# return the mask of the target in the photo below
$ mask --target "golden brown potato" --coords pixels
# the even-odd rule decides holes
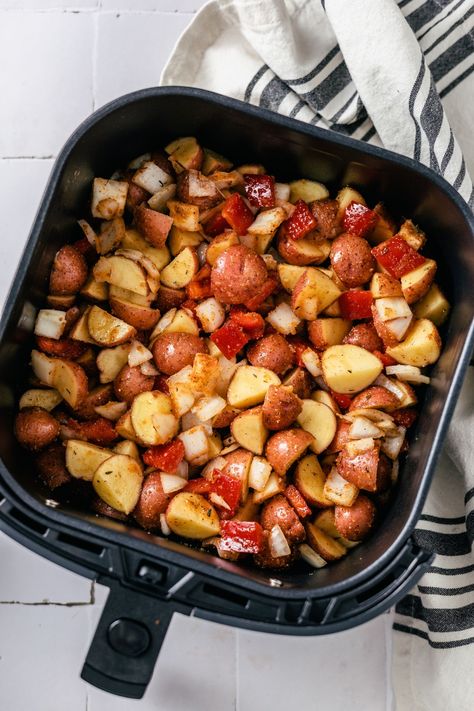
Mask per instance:
[[[296,240],[290,238],[280,229],[277,240],[277,248],[280,255],[288,264],[298,266],[304,266],[314,264],[319,264],[325,261],[329,254],[331,246],[331,243],[327,240],[317,242],[308,238],[304,238]]]
[[[58,358],[54,360],[54,365],[52,377],[53,381],[52,384],[58,391],[66,402],[74,409],[81,405],[86,398],[88,393],[88,379],[84,370],[81,366],[74,362]]]
[[[122,344],[134,337],[136,334],[136,329],[132,326],[124,321],[113,316],[103,309],[95,305],[90,308],[87,319],[89,333],[96,343],[105,346],[110,347]]]
[[[197,336],[187,333],[164,333],[159,335],[153,344],[152,350],[155,364],[159,370],[167,375],[173,375],[186,366],[193,364],[196,353],[207,353],[208,351],[205,341]]]
[[[355,345],[371,352],[383,350],[383,343],[372,323],[359,323],[352,327],[341,343],[346,344]]]
[[[324,451],[330,444],[335,436],[337,424],[336,416],[333,410],[325,404],[311,399],[303,399],[301,412],[297,418],[297,422],[304,430],[312,435],[313,439],[310,446],[313,451],[318,454]]]
[[[261,516],[261,524],[263,528],[270,531],[275,524],[280,526],[289,544],[301,542],[305,539],[305,530],[294,509],[283,495],[278,494],[265,503],[262,509]]]
[[[298,462],[295,473],[295,485],[298,489],[306,501],[312,506],[325,507],[331,506],[332,502],[324,496],[324,487],[326,476],[315,454],[309,454]]]
[[[354,504],[350,507],[336,505],[334,512],[334,523],[340,535],[351,541],[359,541],[366,537],[374,525],[376,513],[376,508],[372,501],[366,496],[359,494]]]
[[[444,322],[449,312],[450,307],[449,303],[437,284],[433,284],[425,296],[420,299],[416,304],[414,308],[414,314],[417,319],[430,319],[437,327],[441,326]]]
[[[212,207],[222,200],[221,194],[214,182],[209,179],[197,170],[192,169],[185,170],[178,176],[177,183],[177,196],[178,200],[198,206],[204,209],[208,209]]]
[[[73,245],[65,245],[56,253],[50,275],[49,290],[52,295],[68,295],[77,294],[82,288],[86,281],[88,273],[87,264],[83,255]]]
[[[141,466],[134,458],[120,454],[114,454],[101,464],[94,473],[92,481],[94,489],[100,498],[113,508],[127,515],[132,512],[138,501],[142,487],[143,477]]]
[[[146,478],[143,485],[138,502],[133,512],[133,515],[139,525],[148,530],[153,530],[160,529],[160,514],[164,514],[171,499],[171,496],[163,491],[161,476],[160,472],[155,471],[150,473]]]
[[[213,428],[218,429],[222,428],[229,427],[234,419],[240,412],[240,410],[227,405],[224,409],[213,418],[212,422]]]
[[[352,424],[338,418],[337,423],[336,433],[326,452],[333,453],[340,451],[345,445],[349,440],[349,432]]]
[[[280,430],[288,428],[293,423],[300,413],[302,408],[302,404],[299,398],[293,393],[292,389],[286,386],[281,386],[271,385],[266,393],[262,409],[263,419],[263,423],[265,427],[271,430]]]
[[[292,388],[295,395],[302,399],[310,397],[312,386],[312,379],[308,371],[305,369],[297,367],[287,375],[283,381],[283,385]]]
[[[206,254],[206,260],[212,267],[219,256],[231,247],[239,244],[239,239],[236,233],[231,230],[227,230],[214,238],[209,244]]]
[[[148,330],[153,329],[160,317],[160,311],[149,307],[140,305],[124,299],[110,297],[109,303],[112,311],[115,316],[129,324],[138,330]]]
[[[346,553],[346,548],[338,541],[332,538],[314,524],[308,523],[306,525],[307,542],[325,561],[333,561],[343,557]]]
[[[411,365],[421,367],[434,363],[439,357],[441,349],[441,339],[434,323],[427,319],[415,320],[407,333],[404,340],[394,347],[388,347],[386,352],[401,364]]]
[[[119,372],[114,381],[114,391],[118,400],[131,404],[134,398],[141,393],[153,390],[155,380],[154,376],[147,376],[142,373],[139,366],[132,367],[126,364]]]
[[[176,289],[180,289],[186,287],[192,280],[199,270],[199,261],[195,249],[190,247],[185,247],[161,272],[160,276],[161,282],[165,287]]]
[[[231,426],[231,432],[236,442],[246,449],[258,455],[262,454],[268,434],[268,432],[264,424],[262,408],[261,406],[246,410],[233,419]]]
[[[358,392],[369,386],[380,374],[383,368],[381,361],[375,356],[364,349],[357,346],[344,344],[330,347],[323,352],[321,361],[324,379],[328,386],[337,393],[350,394]]]
[[[369,449],[354,454],[349,450],[347,445],[342,449],[337,459],[336,465],[339,473],[346,480],[354,484],[360,489],[372,492],[381,492],[386,490],[390,486],[391,466],[389,459],[385,455],[380,453],[379,445],[374,442],[374,446]]]
[[[361,286],[367,282],[372,276],[375,270],[375,261],[371,253],[370,245],[365,239],[349,233],[342,233],[332,244],[330,255],[332,268],[341,281],[349,288]]]
[[[173,308],[179,308],[186,299],[186,291],[183,289],[174,289],[161,285],[157,295],[156,305],[162,314]]]
[[[313,436],[307,432],[301,429],[288,429],[276,433],[268,440],[265,450],[265,456],[277,474],[283,476],[296,460],[297,461],[311,444],[313,440]]]
[[[71,477],[66,468],[65,459],[65,447],[61,444],[53,444],[39,453],[36,459],[36,465],[39,477],[47,487],[53,491],[59,487],[71,482]]]
[[[270,385],[280,385],[280,380],[274,372],[268,369],[256,366],[244,365],[236,369],[227,391],[227,398],[228,404],[241,409],[257,405],[263,402],[267,391]]]
[[[389,275],[384,273],[376,272],[371,279],[370,290],[374,299],[383,298],[398,297],[403,296],[400,281]]]
[[[130,412],[131,426],[140,442],[149,446],[164,444],[171,440],[179,431],[179,421],[173,413],[171,398],[160,391],[151,391],[141,393],[134,398]],[[116,429],[119,434],[123,433],[119,431],[117,423]]]
[[[243,245],[236,245],[231,247],[217,257],[211,271],[211,285],[214,295],[219,302],[226,304],[240,304],[249,300],[262,287],[268,276],[267,268],[262,257],[249,248]]]
[[[82,419],[89,420],[96,419],[97,417],[96,407],[106,404],[112,399],[112,386],[108,384],[104,385],[100,385],[90,391],[86,397],[82,402],[75,410],[76,414]]]
[[[204,154],[203,150],[197,141],[195,137],[183,137],[176,140],[166,146],[165,149],[169,156],[169,160],[175,171],[179,174],[185,169],[193,169],[200,170],[204,159]]]
[[[311,342],[318,350],[323,350],[330,346],[341,344],[346,342],[346,338],[351,328],[351,321],[340,318],[317,318],[308,324],[308,335]]]
[[[437,269],[437,265],[435,261],[431,259],[427,259],[422,265],[411,271],[405,274],[401,278],[401,288],[404,296],[408,304],[412,304],[422,298],[429,290],[434,279]]]
[[[166,513],[166,518],[169,528],[176,534],[191,539],[201,540],[217,534],[220,529],[220,523],[219,518],[213,506],[201,495],[188,492],[180,492],[170,500]]]
[[[247,358],[252,365],[269,369],[280,375],[284,373],[293,364],[293,355],[291,349],[286,340],[281,334],[271,334],[260,339],[247,349]]]
[[[373,386],[355,396],[350,406],[349,411],[363,408],[383,410],[390,412],[400,407],[400,401],[395,394],[383,387],[379,386]]]

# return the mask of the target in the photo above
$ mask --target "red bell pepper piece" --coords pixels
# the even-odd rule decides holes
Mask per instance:
[[[224,323],[222,327],[218,329],[211,334],[210,339],[216,345],[226,358],[231,359],[247,344],[250,338],[244,331],[241,326],[232,320],[229,320]]]
[[[174,474],[184,457],[185,452],[183,443],[180,439],[176,439],[166,444],[154,446],[146,450],[143,455],[143,460],[146,465],[155,467],[166,473]]]
[[[364,205],[353,201],[347,207],[344,213],[343,222],[343,226],[345,231],[358,236],[364,237],[372,231],[378,222],[378,214]]]
[[[221,534],[220,549],[240,553],[257,554],[261,552],[263,545],[263,530],[260,524],[256,522],[244,521],[221,521]]]
[[[226,199],[222,212],[222,216],[238,235],[245,235],[249,226],[251,225],[254,220],[253,214],[243,199],[238,193],[234,193]]]
[[[262,286],[255,295],[244,304],[250,311],[254,311],[259,308],[272,293],[278,288],[279,284],[278,279],[274,276],[269,276]]]
[[[388,271],[390,275],[396,278],[400,278],[407,273],[422,265],[427,260],[410,246],[403,237],[397,235],[378,245],[371,250],[372,254],[379,264]]]
[[[293,485],[289,485],[284,491],[284,495],[295,510],[300,518],[305,518],[311,514],[311,510],[308,506],[305,500],[297,488]]]
[[[343,410],[347,410],[350,406],[352,402],[352,398],[347,395],[342,393],[338,393],[332,390],[331,389],[330,393],[337,405]]]
[[[205,234],[211,237],[214,237],[220,234],[230,227],[229,224],[223,216],[221,212],[218,212],[212,216],[203,226]]]
[[[208,494],[212,491],[212,482],[205,478],[201,477],[196,479],[188,481],[188,482],[182,491],[199,494],[203,495]]]
[[[79,422],[73,418],[65,417],[60,419],[61,424],[66,428],[73,431],[77,438],[99,445],[108,445],[117,440],[119,436],[110,420],[100,417],[94,420]]]
[[[384,367],[392,365],[396,365],[398,362],[393,358],[387,354],[379,351],[374,351],[373,354],[374,355],[380,359],[384,366]]]
[[[231,320],[238,324],[251,339],[255,339],[259,338],[263,335],[265,328],[265,322],[263,318],[259,313],[247,311],[237,306],[231,307],[230,316]]]
[[[221,513],[221,517],[226,517],[234,515],[240,501],[242,484],[241,480],[233,476],[227,474],[223,474],[220,470],[214,470],[212,482],[212,491],[221,497],[229,507],[229,511],[222,506]]]
[[[209,264],[205,264],[186,287],[186,291],[189,299],[196,300],[201,300],[212,296],[210,277],[211,273],[211,268]]]
[[[372,295],[370,291],[348,291],[342,293],[339,298],[339,305],[341,310],[341,314],[344,319],[353,320],[371,318],[372,315],[371,310],[373,299]]]
[[[313,214],[304,200],[300,199],[295,204],[295,209],[290,217],[283,223],[283,227],[289,238],[296,240],[302,238],[317,227],[317,221]]]
[[[244,177],[245,183],[244,187],[247,199],[251,205],[264,208],[272,208],[275,204],[275,182],[273,177],[269,175],[261,175],[245,174]]]
[[[416,410],[412,408],[404,408],[390,412],[392,416],[397,425],[402,426],[408,429],[413,425],[417,418],[418,414]]]
[[[154,389],[162,392],[169,395],[169,387],[167,383],[167,379],[164,375],[160,375],[155,378],[154,387]]]
[[[70,339],[64,339],[58,340],[42,336],[37,336],[36,340],[39,349],[48,355],[71,359],[77,358],[83,354],[87,348],[86,344],[81,342]]]

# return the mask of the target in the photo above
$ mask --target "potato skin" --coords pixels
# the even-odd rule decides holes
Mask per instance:
[[[347,335],[343,338],[343,344],[355,345],[365,349],[371,352],[383,350],[383,343],[376,330],[373,324],[369,323],[361,323],[352,327]]]
[[[330,445],[328,446],[327,451],[330,453],[334,453],[342,450],[345,445],[349,440],[349,432],[351,428],[351,423],[338,419],[336,433]]]
[[[203,339],[191,334],[178,332],[176,333],[164,333],[159,335],[153,344],[152,350],[155,364],[160,371],[167,375],[172,375],[176,373],[184,367],[193,364],[194,358],[197,353],[208,353],[208,349]]]
[[[115,509],[97,496],[91,503],[91,508],[96,514],[117,520],[122,521],[127,521],[128,517],[126,514]]]
[[[312,386],[312,379],[308,371],[305,369],[297,367],[285,380],[284,383],[287,387],[292,387],[294,394],[303,399],[310,397]]]
[[[72,295],[78,293],[83,286],[87,278],[88,272],[87,264],[83,255],[73,245],[65,245],[56,253],[50,275],[49,289],[51,294],[56,295]]]
[[[269,546],[269,538],[270,532],[264,529],[263,534],[263,540],[262,549],[260,553],[254,556],[254,562],[258,567],[272,569],[284,569],[290,567],[297,557],[297,548],[293,547],[291,552],[288,556],[284,556],[276,558],[272,558]]]
[[[306,538],[305,530],[294,509],[283,495],[280,494],[273,497],[264,504],[261,514],[261,524],[264,529],[270,531],[274,525],[279,524],[290,545],[294,543],[302,542]]]
[[[297,243],[298,241],[293,240],[286,235],[283,230],[280,229],[277,240],[277,249],[283,260],[289,264],[297,266],[307,266],[313,264],[318,264],[325,260],[324,258],[311,256],[298,249]]]
[[[276,432],[267,442],[265,450],[265,456],[277,474],[283,476],[291,466],[304,452],[313,441],[313,437],[307,432],[301,429],[289,429]]]
[[[376,508],[373,502],[366,496],[360,494],[352,506],[348,507],[340,505],[335,505],[334,516],[334,523],[340,535],[351,541],[359,541],[366,537],[374,525],[376,514]]]
[[[191,169],[184,171],[178,175],[177,182],[177,199],[190,204],[196,205],[204,209],[208,209],[212,207],[222,200],[221,195],[215,184],[196,170]],[[190,195],[190,182],[193,181],[200,184],[204,192],[208,193],[201,196],[194,196]]]
[[[39,407],[33,407],[29,408],[25,408],[18,413],[15,422],[15,436],[19,443],[24,447],[33,451],[40,450],[53,442],[60,435],[60,424],[49,412]]]
[[[391,464],[387,457],[376,447],[351,457],[344,447],[336,460],[337,469],[341,476],[361,489],[371,492],[381,492],[386,490],[390,486]]]
[[[89,392],[85,400],[74,411],[79,418],[87,420],[95,420],[98,416],[95,407],[108,403],[112,399],[112,390],[113,392],[112,384],[107,384],[105,385],[100,385]]]
[[[247,349],[247,357],[251,365],[268,368],[279,375],[285,372],[293,364],[293,355],[290,346],[284,337],[279,334],[271,334],[260,339]]]
[[[156,306],[162,313],[165,313],[172,308],[179,308],[186,299],[186,291],[183,289],[175,289],[161,285],[157,295]]]
[[[330,257],[332,268],[344,285],[351,288],[360,286],[366,283],[371,277],[375,270],[375,261],[371,253],[369,244],[365,239],[349,233],[344,233],[335,239],[331,247]]]
[[[65,449],[63,445],[59,444],[53,444],[39,453],[36,459],[36,466],[39,477],[50,490],[54,490],[71,482],[72,478],[66,467],[65,460]]]
[[[113,297],[109,299],[110,306],[113,314],[138,330],[148,330],[153,329],[160,317],[160,312],[157,310],[129,303]]]
[[[336,237],[340,231],[337,218],[339,208],[339,204],[337,200],[332,200],[328,199],[316,200],[308,205],[311,210],[318,223],[317,227],[313,230],[311,234],[322,239],[332,239]]]
[[[370,408],[390,411],[396,409],[400,406],[400,402],[395,394],[383,387],[379,386],[373,386],[357,394],[352,401],[348,411],[355,410],[361,408]]]
[[[213,418],[212,422],[213,428],[217,429],[226,427],[230,426],[232,422],[237,416],[241,412],[236,408],[232,408],[231,406],[227,406],[221,412]]]
[[[136,395],[144,392],[153,390],[155,380],[154,376],[147,376],[141,373],[139,366],[133,366],[125,365],[116,377],[114,381],[114,390],[116,397],[120,400],[128,403],[132,402]]]
[[[148,530],[160,529],[160,514],[164,513],[172,496],[164,493],[162,485],[160,472],[152,472],[146,478],[143,485],[139,500],[133,512],[133,516],[139,525]]]
[[[302,409],[302,405],[300,400],[289,387],[271,385],[266,393],[264,402],[262,407],[263,423],[266,428],[272,430],[280,430],[288,428],[296,419]]]
[[[372,314],[374,327],[380,339],[382,340],[384,347],[389,347],[398,345],[398,341],[395,337],[390,331],[387,326],[380,318],[374,302],[371,307]]]
[[[225,304],[240,304],[249,300],[262,287],[268,276],[267,268],[262,257],[249,248],[243,245],[234,245],[221,254],[216,260],[211,271],[211,288],[217,300]]]

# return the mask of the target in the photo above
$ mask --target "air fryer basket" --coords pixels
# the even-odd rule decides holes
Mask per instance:
[[[144,694],[172,613],[176,611],[255,630],[304,635],[322,634],[354,626],[382,612],[403,596],[429,567],[432,553],[419,549],[410,537],[425,499],[437,456],[461,385],[473,343],[474,219],[467,205],[443,179],[411,160],[209,92],[178,87],[146,89],[117,99],[92,115],[70,138],[56,162],[4,310],[0,328],[1,455],[0,480],[0,527],[12,537],[49,559],[109,586],[111,591],[82,672],[83,679],[111,692],[139,699]],[[359,188],[370,202],[382,200],[397,217],[410,216],[430,234],[430,251],[440,264],[439,278],[453,306],[447,325],[443,329],[444,352],[432,372],[432,378],[392,504],[375,535],[337,563],[315,572],[303,567],[292,572],[270,574],[222,560],[211,554],[58,504],[34,479],[30,457],[15,443],[12,432],[15,400],[24,387],[35,311],[44,301],[50,264],[58,246],[79,236],[76,220],[87,213],[92,177],[106,176],[138,154],[163,145],[179,135],[197,135],[200,141],[239,163],[260,161],[282,181],[304,176],[325,182],[332,191],[347,183]]]

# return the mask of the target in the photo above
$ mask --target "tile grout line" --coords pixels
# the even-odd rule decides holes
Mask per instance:
[[[98,58],[99,36],[99,20],[102,4],[102,0],[99,0],[99,3],[93,16],[93,42],[92,65],[91,90],[92,96],[92,112],[94,112],[96,108],[97,86],[97,74]]]
[[[197,10],[170,10],[148,9],[131,10],[129,9],[115,9],[107,10],[102,8],[102,2],[95,7],[83,8],[18,8],[14,7],[0,8],[0,12],[5,13],[13,13],[27,15],[43,14],[90,15],[100,13],[106,15],[145,15],[154,14],[167,16],[172,15],[190,16],[196,14]]]

